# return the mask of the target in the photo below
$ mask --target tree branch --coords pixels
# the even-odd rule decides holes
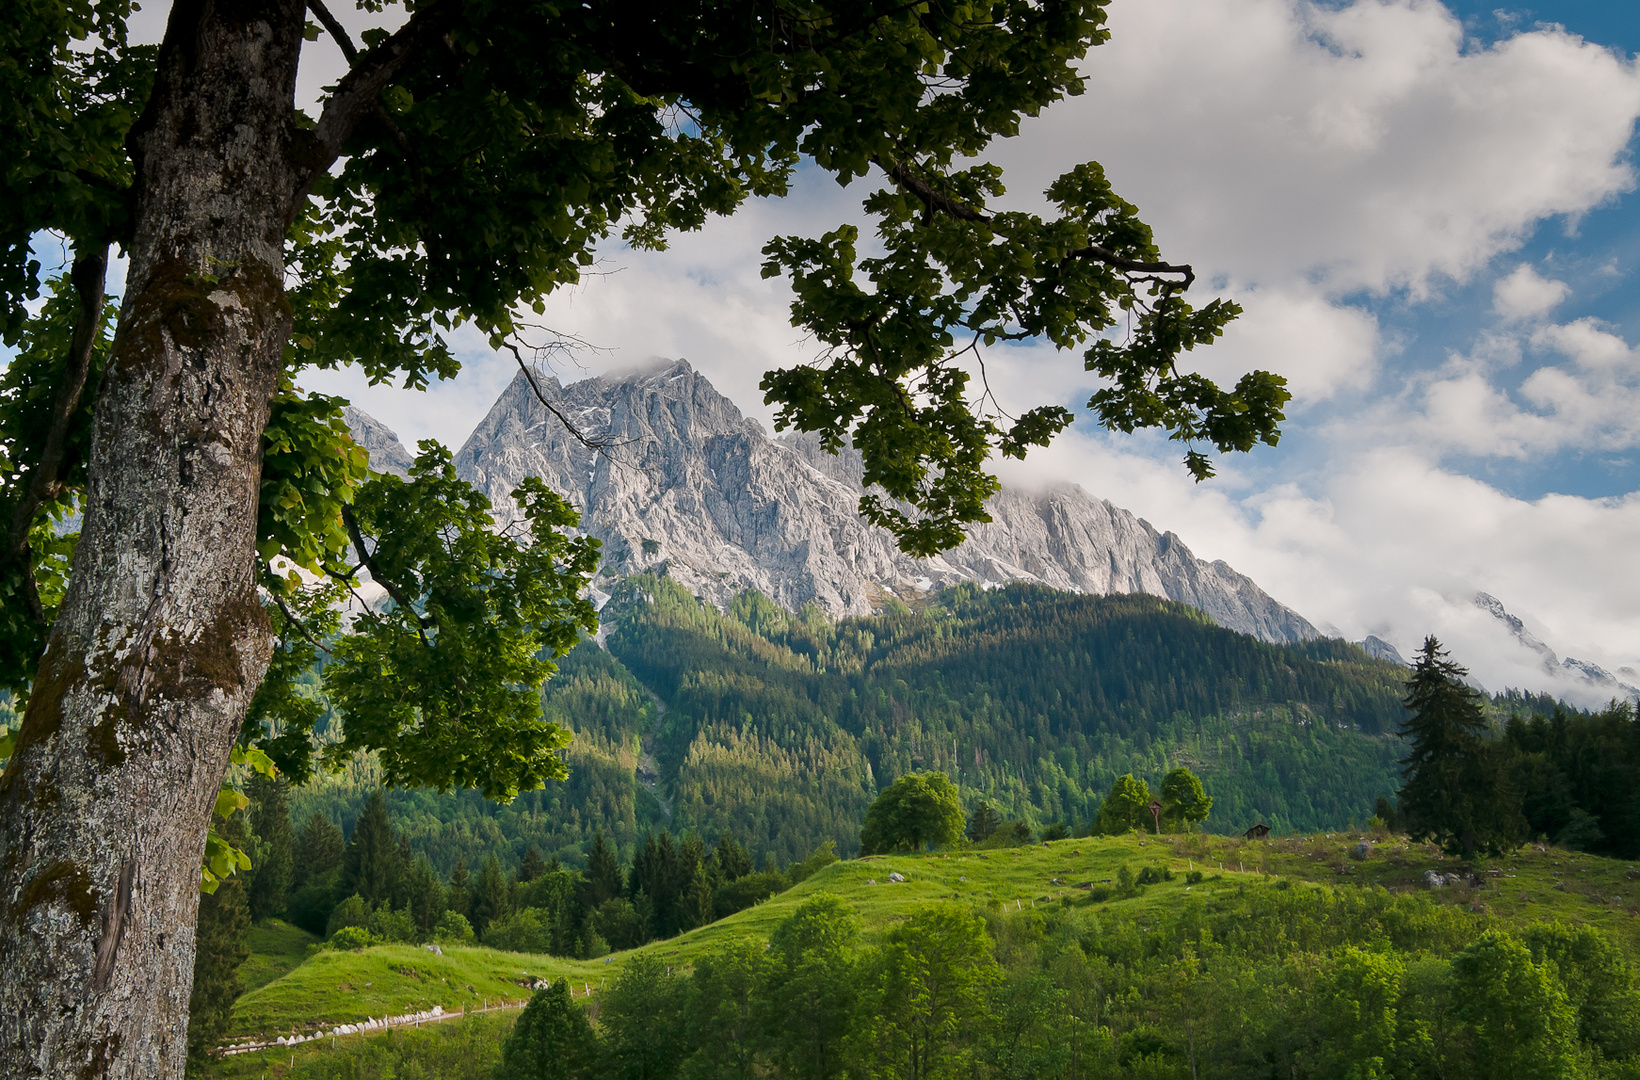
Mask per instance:
[[[936,212],[944,212],[960,220],[988,224],[993,220],[992,216],[932,186],[903,163],[879,155],[872,158],[873,162],[905,190],[923,202],[926,209],[925,224]],[[1187,264],[1173,264],[1163,261],[1143,261],[1122,256],[1100,245],[1090,244],[1066,254],[1065,259],[1082,258],[1092,259],[1126,273],[1182,275],[1182,281],[1150,277],[1139,278],[1135,281],[1152,281],[1170,290],[1187,291],[1195,280],[1193,268]]]
[[[316,178],[333,164],[362,119],[376,110],[377,96],[413,57],[430,46],[438,44],[456,20],[460,5],[454,0],[439,0],[417,9],[405,25],[380,44],[357,56],[329,99],[312,134],[313,153],[300,177],[291,202],[293,211]],[[337,23],[331,33],[340,43],[348,39]],[[308,4],[323,21],[321,2]],[[330,30],[334,17],[326,25]]]
[[[350,65],[356,61],[358,52],[346,30],[328,9],[322,0],[307,0],[307,9],[313,13],[333,39]]]
[[[608,446],[607,442],[593,439],[582,433],[545,395],[528,363],[524,361],[518,348],[509,341],[504,341],[501,345],[513,354],[520,369],[524,374],[536,398],[550,413],[562,423],[571,436],[589,450],[600,451]]]
[[[344,524],[363,566],[371,572],[372,579],[381,585],[389,595],[413,620],[424,645],[429,644],[424,629],[432,623],[428,617],[417,612],[413,604],[403,590],[380,571],[370,551],[366,548],[363,535],[350,505],[344,504],[341,510]]]
[[[35,585],[27,537],[41,505],[62,493],[60,474],[64,460],[69,429],[80,404],[88,379],[105,301],[108,244],[77,253],[70,274],[78,302],[66,368],[54,398],[49,426],[38,460],[31,471],[28,487],[14,511],[4,553],[8,559],[21,562],[24,594],[30,617],[43,626],[46,616]]]
[[[315,636],[309,631],[304,622],[293,613],[276,591],[269,589],[269,594],[289,624],[295,628],[301,636],[316,648],[328,655],[332,652],[317,640]]]

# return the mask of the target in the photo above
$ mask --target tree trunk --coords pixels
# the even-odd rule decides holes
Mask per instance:
[[[270,628],[256,596],[253,564],[262,435],[291,323],[283,291],[283,240],[292,212],[292,104],[304,9],[298,0],[177,0],[162,47],[154,96],[129,140],[137,169],[127,287],[112,355],[98,401],[84,524],[70,586],[38,671],[17,746],[0,787],[0,1075],[11,1077],[178,1077],[183,1071],[204,836],[234,739],[271,652]]]

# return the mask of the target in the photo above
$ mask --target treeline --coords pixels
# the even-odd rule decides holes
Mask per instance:
[[[602,832],[594,833],[581,870],[569,869],[529,847],[515,868],[505,868],[493,853],[472,869],[459,856],[448,878],[440,875],[426,856],[416,854],[392,823],[382,791],[373,793],[347,838],[338,824],[316,812],[295,829],[290,823],[284,782],[260,779],[252,785],[253,865],[243,884],[251,920],[279,917],[348,948],[377,941],[480,941],[495,948],[589,958],[681,933],[740,910],[794,884],[837,857],[828,843],[787,868],[755,860],[729,835],[711,849],[694,833],[675,839],[667,830],[644,834],[628,871]]]
[[[938,905],[912,911],[872,945],[862,944],[859,918],[836,898],[815,895],[775,929],[768,944],[739,941],[697,960],[692,972],[674,971],[657,957],[632,957],[598,1000],[596,1029],[565,983],[537,993],[504,1043],[496,1080],[787,1077],[821,1080],[861,1077],[1100,1078],[1396,1078],[1400,1080],[1634,1075],[1640,1064],[1640,1000],[1633,971],[1617,947],[1594,929],[1539,924],[1512,936],[1474,915],[1385,892],[1275,888],[1231,892],[1145,914],[1145,925],[1083,904],[1016,913]]]

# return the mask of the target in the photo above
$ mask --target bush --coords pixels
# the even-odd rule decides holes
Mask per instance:
[[[473,928],[465,916],[457,912],[446,910],[440,918],[434,930],[434,937],[438,942],[462,944],[471,943],[476,939]]]
[[[1125,899],[1139,895],[1145,887],[1138,883],[1134,874],[1128,865],[1124,863],[1118,869],[1116,877],[1116,892],[1119,897]]]
[[[1113,890],[1108,886],[1102,884],[1093,886],[1089,893],[1090,900],[1095,903],[1102,903],[1109,900],[1113,894]]]
[[[1028,825],[1022,821],[1008,821],[1001,824],[985,841],[974,846],[986,850],[1015,847],[1030,843],[1032,839],[1032,833]]]
[[[593,914],[592,919],[594,932],[606,940],[614,950],[635,948],[648,941],[649,929],[645,920],[630,901],[624,898],[614,898],[603,902]]]
[[[828,865],[838,861],[835,849],[835,841],[828,840],[803,860],[793,864],[788,868],[787,875],[791,885],[796,885]]]
[[[1188,872],[1185,879],[1187,884],[1193,885],[1202,883],[1204,879],[1204,872],[1192,870]]]
[[[349,927],[369,928],[372,913],[369,904],[361,897],[356,894],[342,901],[331,912],[325,928],[325,937],[332,937],[341,929]]]
[[[417,930],[408,906],[402,911],[395,912],[385,901],[380,908],[370,915],[368,927],[373,936],[384,941],[414,943],[418,940]]]
[[[551,948],[551,930],[550,921],[543,919],[543,912],[535,908],[524,908],[492,923],[483,936],[483,944],[504,951],[524,953],[549,953]]]
[[[350,925],[339,928],[328,940],[327,948],[343,951],[357,951],[378,943],[365,927]]]
[[[1136,883],[1141,886],[1173,881],[1175,876],[1171,870],[1165,867],[1151,866],[1146,866],[1137,874]]]
[[[1042,831],[1041,838],[1044,842],[1062,840],[1068,838],[1070,834],[1069,829],[1063,823],[1055,823],[1047,826]]]
[[[719,887],[714,894],[713,906],[715,916],[720,919],[750,907],[768,897],[785,890],[788,886],[787,878],[782,874],[767,871],[746,875]]]

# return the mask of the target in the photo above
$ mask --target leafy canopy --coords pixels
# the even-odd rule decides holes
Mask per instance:
[[[954,842],[963,834],[965,819],[958,790],[944,773],[931,771],[903,775],[877,796],[868,808],[861,834],[862,851],[867,854],[897,851],[920,851],[929,845],[946,845]]]

